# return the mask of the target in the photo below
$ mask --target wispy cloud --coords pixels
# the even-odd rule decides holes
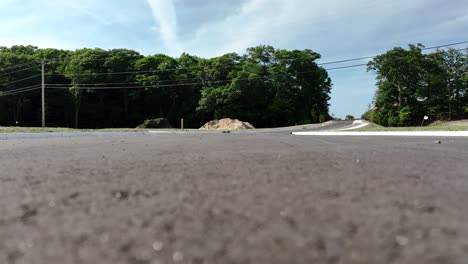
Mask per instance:
[[[108,26],[112,24],[112,22],[109,18],[104,16],[105,15],[97,11],[100,11],[98,10],[97,10],[88,4],[84,3],[80,3],[73,1],[61,1],[60,5],[70,10],[72,15],[73,14],[84,15],[89,17],[93,19],[101,24]]]
[[[230,10],[223,19],[208,21],[195,28],[190,36],[177,36],[177,18],[173,1],[157,0],[147,0],[153,4],[153,11],[160,26],[161,35],[167,47],[172,47],[176,44],[180,45],[179,49],[207,57],[218,55],[228,52],[243,52],[247,47],[262,44],[272,44],[278,47],[289,48],[302,48],[316,41],[315,49],[321,46],[335,47],[344,43],[336,43],[337,37],[348,40],[346,44],[351,45],[349,36],[364,34],[374,27],[366,20],[358,19],[370,9],[374,10],[377,4],[369,0],[361,0],[357,3],[351,3],[347,1],[330,0],[325,3],[317,3],[317,1],[299,0],[292,1],[278,0],[250,0],[242,1],[241,7]],[[392,3],[379,3],[380,7],[386,7]],[[186,40],[181,44],[176,41],[182,38]],[[185,8],[181,0],[178,7]],[[194,17],[210,14],[205,14],[193,14]],[[354,30],[355,25],[362,29],[358,31]]]
[[[166,47],[173,52],[180,52],[180,46],[178,42],[177,33],[177,16],[175,6],[173,0],[146,0],[151,7],[154,18],[158,24],[157,29]]]
[[[240,7],[222,10],[225,15],[223,19],[204,19],[203,23],[191,27],[190,31],[185,30],[189,18],[194,22],[221,10],[210,9],[205,12],[202,8],[197,8],[197,13],[190,13],[186,10],[193,10],[190,0],[146,0],[151,4],[154,15],[159,27],[158,31],[166,49],[163,51],[175,56],[180,50],[207,57],[215,56],[228,52],[243,52],[247,47],[262,44],[270,44],[282,48],[310,48],[318,51],[329,59],[339,59],[343,57],[372,55],[394,46],[417,42],[432,44],[442,43],[454,35],[452,31],[467,21],[462,17],[467,13],[460,11],[468,7],[464,1],[456,0],[449,6],[442,0],[384,0],[380,1],[368,0],[347,1],[339,0],[318,1],[314,0],[237,0]],[[444,21],[452,21],[439,36],[438,41],[433,41],[434,36],[428,33]],[[178,28],[179,21],[185,22],[182,29]],[[182,19],[177,17],[179,13],[184,14]],[[204,2],[200,2],[199,6],[205,6]]]
[[[20,2],[13,0],[0,0],[0,46],[23,45],[34,45],[43,48],[77,49],[86,47],[115,48],[132,48],[149,54],[154,46],[147,44],[153,33],[147,31],[146,27],[152,23],[152,16],[145,1],[131,1],[121,0],[107,1],[84,0],[74,1],[52,0],[24,0]]]

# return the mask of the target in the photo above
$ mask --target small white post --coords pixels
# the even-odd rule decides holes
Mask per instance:
[[[424,123],[424,121],[425,121],[429,119],[429,117],[425,115],[422,121],[421,126],[422,127]]]

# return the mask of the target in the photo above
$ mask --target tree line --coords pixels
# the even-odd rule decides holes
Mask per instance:
[[[228,117],[240,119],[251,123],[258,127],[270,127],[321,122],[330,119],[328,106],[332,84],[327,71],[315,63],[321,55],[310,50],[288,50],[276,49],[270,46],[260,46],[247,49],[246,54],[229,53],[219,57],[206,59],[184,53],[178,59],[162,54],[144,56],[133,50],[123,49],[81,49],[74,51],[51,49],[42,49],[32,46],[0,47],[0,125],[41,126],[41,72],[41,61],[45,61],[46,103],[46,114],[47,126],[56,127],[99,128],[135,127],[150,118],[165,118],[174,126],[178,126],[180,118],[184,118],[186,126],[196,128],[213,119]]]
[[[430,53],[424,53],[424,45],[409,45],[408,49],[398,47],[374,58],[368,65],[368,70],[376,72],[377,88],[374,98],[373,107],[362,117],[385,126],[407,126],[420,124],[424,116],[428,116],[433,120],[444,120],[468,118],[468,54],[465,49],[438,50]]]

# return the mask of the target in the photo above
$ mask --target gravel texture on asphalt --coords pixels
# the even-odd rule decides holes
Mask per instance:
[[[437,263],[467,263],[468,255],[468,154],[468,140],[463,138],[440,138],[298,137],[284,133],[235,134],[142,134],[95,137],[2,140],[0,146],[0,263],[51,264],[83,263],[152,264],[175,263],[374,263],[424,264]]]

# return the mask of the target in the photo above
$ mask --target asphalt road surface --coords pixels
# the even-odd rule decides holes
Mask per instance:
[[[84,263],[128,263],[133,264],[200,263],[373,263],[435,264],[468,263],[468,138],[335,137],[294,136],[285,132],[275,133],[205,134],[143,134],[57,138],[0,140],[0,263],[51,264]],[[435,144],[434,140],[442,140],[442,144]]]

